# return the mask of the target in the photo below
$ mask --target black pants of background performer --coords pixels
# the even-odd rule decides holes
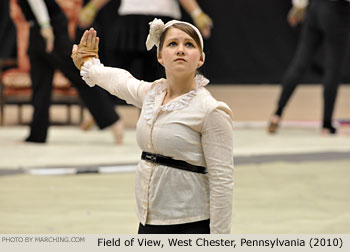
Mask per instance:
[[[112,103],[108,98],[108,93],[102,89],[98,87],[91,88],[87,86],[81,78],[79,72],[75,67],[70,56],[71,53],[72,43],[69,38],[67,30],[67,24],[65,19],[55,23],[54,30],[55,38],[54,49],[49,55],[45,50],[45,42],[40,33],[40,28],[36,26],[31,27],[28,52],[31,65],[31,72],[32,88],[33,92],[32,101],[34,109],[31,125],[30,135],[25,141],[36,142],[45,142],[49,126],[49,109],[51,102],[52,84],[53,76],[55,69],[59,69],[71,82],[77,90],[82,100],[94,118],[100,129],[104,128],[111,125],[120,118],[115,111]]]
[[[332,119],[337,92],[340,80],[341,68],[343,62],[348,40],[349,25],[350,17],[350,7],[349,2],[342,0],[311,0],[309,7],[308,6],[305,22],[302,29],[302,33],[295,56],[282,81],[282,91],[278,103],[278,108],[275,114],[281,116],[284,108],[295,89],[303,74],[309,65],[315,53],[321,44],[324,43],[324,67],[323,86],[324,84],[323,97],[324,101],[323,106],[323,128],[332,129]]]
[[[210,234],[210,220],[204,220],[202,221],[201,221],[189,223],[170,225],[150,225],[146,224],[145,226],[139,223],[139,227],[138,234]]]

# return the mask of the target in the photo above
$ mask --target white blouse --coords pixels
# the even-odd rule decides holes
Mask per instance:
[[[86,83],[91,86],[97,84],[111,93],[142,109],[137,125],[137,142],[141,150],[166,156],[185,161],[191,164],[206,167],[208,174],[201,174],[182,170],[141,160],[138,165],[136,172],[136,189],[137,213],[139,220],[142,224],[164,225],[186,223],[209,219],[211,233],[230,233],[231,225],[233,182],[233,148],[232,125],[232,113],[230,109],[225,103],[216,101],[204,86],[208,84],[208,80],[198,74],[196,78],[196,88],[188,93],[178,97],[166,104],[162,105],[166,92],[166,79],[161,79],[151,83],[137,80],[128,72],[122,69],[105,67],[96,59],[84,63],[81,73]]]

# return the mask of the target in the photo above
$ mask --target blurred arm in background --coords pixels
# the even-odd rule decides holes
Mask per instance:
[[[298,24],[304,21],[305,18],[306,8],[308,4],[308,0],[293,0],[292,2],[293,6],[289,12],[287,18],[288,21],[291,26],[294,27]]]

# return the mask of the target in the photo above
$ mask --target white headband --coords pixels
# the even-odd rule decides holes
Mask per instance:
[[[156,18],[151,22],[149,24],[150,27],[146,42],[146,47],[148,51],[152,49],[154,45],[155,46],[157,47],[157,55],[159,52],[159,48],[160,38],[163,32],[169,27],[173,25],[178,23],[187,25],[194,29],[198,36],[199,37],[202,49],[203,59],[204,57],[204,51],[203,53],[204,46],[203,39],[201,34],[199,30],[193,25],[187,22],[180,21],[176,20],[172,20],[164,24],[162,20]]]

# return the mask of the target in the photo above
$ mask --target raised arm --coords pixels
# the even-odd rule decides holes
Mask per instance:
[[[99,39],[96,32],[92,27],[90,30],[85,31],[82,37],[79,45],[73,45],[72,56],[74,63],[78,69],[81,69],[81,74],[84,81],[90,86],[98,85],[114,95],[117,96],[125,101],[138,107],[142,107],[143,102],[145,95],[151,87],[152,83],[141,81],[136,79],[126,70],[118,68],[106,67],[102,64],[100,62],[98,58],[98,49]]]

